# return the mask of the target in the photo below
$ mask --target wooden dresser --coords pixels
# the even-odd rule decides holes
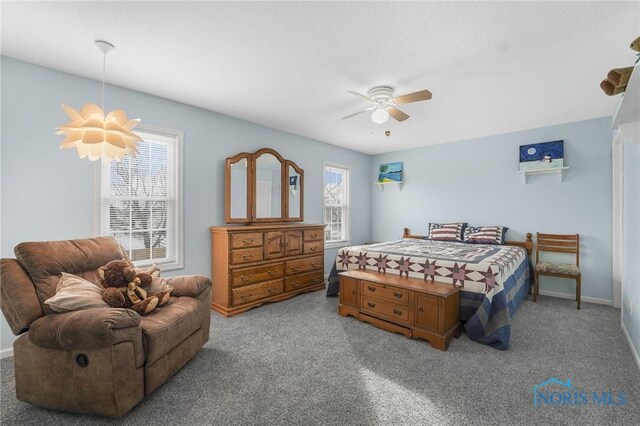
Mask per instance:
[[[399,333],[411,338],[420,338],[428,341],[434,347],[443,351],[447,349],[451,338],[459,336],[461,332],[459,314],[460,288],[453,285],[395,275],[359,270],[354,270],[340,273],[340,293],[339,314],[343,316],[351,316],[385,330]]]
[[[212,278],[213,284],[212,309],[226,316],[237,314],[264,303],[283,300],[304,292],[324,289],[324,225],[290,224],[258,225],[211,227]]]

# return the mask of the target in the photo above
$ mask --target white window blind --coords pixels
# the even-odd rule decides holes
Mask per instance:
[[[136,265],[162,264],[164,269],[168,269],[182,267],[181,216],[182,212],[179,176],[180,165],[179,150],[179,133],[146,131],[135,131],[143,140],[138,147],[139,154],[135,157],[126,157],[121,161],[102,162],[101,171],[101,234],[115,237]]]
[[[328,244],[335,243],[335,244],[348,242],[349,238],[349,170],[345,167],[329,164],[325,164],[324,169],[324,206],[325,242]]]

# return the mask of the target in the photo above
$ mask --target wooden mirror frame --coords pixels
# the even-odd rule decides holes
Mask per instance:
[[[227,158],[225,162],[225,219],[226,223],[262,223],[285,222],[302,222],[304,219],[304,170],[294,162],[283,157],[276,151],[270,148],[263,148],[253,153],[242,152],[232,157]],[[264,154],[272,154],[279,160],[282,165],[281,170],[281,213],[280,217],[261,218],[256,218],[256,163],[258,158]],[[231,166],[243,159],[247,159],[247,214],[246,218],[231,218]],[[293,167],[299,176],[300,198],[300,217],[289,217],[289,166]]]
[[[252,174],[252,164],[253,158],[251,153],[240,153],[235,156],[227,158],[225,161],[225,219],[226,223],[246,223],[250,222],[251,214],[251,201],[253,198],[253,185],[250,184],[254,180]],[[231,218],[231,166],[241,161],[242,159],[246,159],[247,163],[247,172],[246,207],[246,216],[243,218]]]
[[[285,220],[287,211],[284,209],[287,205],[288,191],[288,182],[285,186],[286,161],[279,153],[272,149],[268,148],[262,148],[254,153],[252,156],[251,168],[252,170],[253,178],[251,182],[253,195],[251,205],[251,214],[252,222],[260,223],[281,222]],[[266,154],[271,154],[280,162],[281,168],[280,179],[281,183],[280,200],[280,217],[257,218],[257,213],[257,162],[260,157]],[[286,191],[287,196],[285,196],[285,189]]]
[[[304,197],[304,171],[294,162],[290,160],[285,160],[285,181],[287,185],[287,195],[288,196],[284,197],[286,201],[285,212],[285,216],[287,221],[303,222],[304,213],[304,205],[303,201]],[[298,173],[299,179],[299,190],[300,198],[299,217],[289,217],[289,203],[290,199],[289,178],[289,167],[291,167]]]

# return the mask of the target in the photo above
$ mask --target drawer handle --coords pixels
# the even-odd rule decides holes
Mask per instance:
[[[246,281],[251,279],[252,278],[252,274],[248,274],[250,275],[245,275],[241,277],[242,281]]]
[[[401,299],[403,296],[403,294],[399,292],[393,292],[394,297],[398,299]]]
[[[243,245],[248,245],[254,241],[252,240],[243,240],[242,243],[243,241]]]
[[[369,286],[367,287],[370,292],[375,292],[376,288],[372,286]]]
[[[268,274],[272,276],[277,274],[277,271],[275,270],[270,270],[269,269]]]
[[[418,312],[423,313],[424,311],[423,307],[419,307],[418,310]]]
[[[367,302],[368,306],[371,308],[375,308],[376,304],[372,302]]]
[[[313,278],[312,281],[312,282],[316,283],[314,282],[319,282],[320,279],[316,277],[317,278]]]
[[[249,293],[246,295],[241,295],[241,299],[244,300],[245,300],[249,299],[252,295],[253,294]]]
[[[299,267],[292,267],[291,270],[293,272],[297,272],[299,269]]]
[[[313,262],[311,265],[315,267],[318,266],[319,266],[319,262]]]
[[[396,308],[396,309],[393,310],[393,312],[394,314],[399,316],[402,315],[402,311],[401,310]]]
[[[315,234],[314,232],[312,235],[311,233],[311,238],[316,238],[317,236],[316,232]]]
[[[316,246],[312,246],[311,248],[310,246],[310,251],[312,251],[312,252],[317,250],[317,247]]]
[[[357,293],[357,292],[354,288],[351,293],[354,295],[358,294]]]
[[[268,288],[268,292],[271,293],[272,291],[276,291],[278,289],[274,288]]]
[[[253,254],[249,254],[251,255],[245,255],[241,256],[243,257],[243,259],[247,260],[253,258]]]

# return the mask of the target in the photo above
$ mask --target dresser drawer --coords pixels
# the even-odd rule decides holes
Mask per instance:
[[[374,297],[391,301],[395,304],[408,306],[409,292],[406,290],[399,289],[392,287],[388,287],[383,284],[379,284],[365,281],[361,281],[361,293],[363,296]]]
[[[306,258],[288,261],[286,261],[285,266],[285,274],[290,275],[315,270],[323,267],[323,255]]]
[[[396,304],[383,302],[379,300],[366,297],[362,297],[361,302],[361,307],[362,311],[370,313],[379,316],[388,318],[394,322],[408,324],[410,323],[409,308],[405,306],[400,306]]]
[[[236,287],[257,282],[268,280],[272,280],[278,278],[282,278],[284,274],[284,267],[283,263],[276,263],[274,264],[237,269],[230,271],[231,277],[231,282],[232,286]]]
[[[296,275],[295,276],[285,277],[285,291],[290,291],[295,290],[309,286],[323,283],[324,280],[323,271],[319,271],[315,272]]]
[[[319,253],[317,254],[323,253],[324,243],[323,241],[316,241],[312,242],[305,242],[304,245],[304,254],[310,254]]]
[[[263,260],[263,247],[258,248],[236,249],[231,251],[231,264],[240,264],[244,263],[257,262]]]
[[[240,248],[257,247],[261,247],[263,244],[263,233],[241,233],[237,234],[230,234],[231,244],[231,248],[235,249]]]
[[[310,230],[304,230],[304,241],[319,241],[323,240],[323,230],[321,229],[312,229]]]
[[[262,299],[281,293],[283,290],[283,279],[279,279],[237,288],[232,290],[233,294],[233,305],[236,306]]]

